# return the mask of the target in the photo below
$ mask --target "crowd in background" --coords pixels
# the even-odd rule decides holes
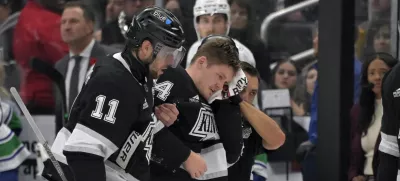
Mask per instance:
[[[74,50],[90,45],[93,49],[80,61],[88,61],[91,65],[102,52],[110,53],[120,51],[124,48],[125,39],[120,27],[122,19],[128,25],[133,16],[145,8],[156,4],[156,0],[83,0],[95,11],[94,15],[84,15],[85,21],[70,15],[61,14],[63,8],[60,0],[0,0],[0,59],[1,63],[0,74],[0,85],[7,90],[11,87],[16,87],[19,91],[32,114],[57,114],[62,117],[56,107],[58,97],[54,92],[54,80],[50,79],[46,74],[35,68],[33,58],[48,65],[55,66],[67,80],[74,79],[74,70],[68,67],[68,57],[73,55]],[[261,82],[260,91],[270,89],[289,89],[291,100],[291,107],[294,116],[311,116],[311,123],[316,117],[316,100],[318,88],[316,84],[318,73],[318,5],[288,15],[273,21],[267,34],[268,44],[263,43],[260,32],[261,22],[270,14],[303,1],[304,0],[229,0],[230,10],[230,22],[229,35],[243,44],[253,53]],[[372,167],[375,146],[380,126],[380,90],[374,89],[374,85],[380,85],[383,74],[396,64],[390,56],[391,46],[391,31],[390,22],[390,0],[356,0],[355,31],[355,59],[350,61],[355,61],[355,105],[352,111],[352,158],[349,173],[349,180],[355,181],[369,179],[373,176]],[[198,39],[195,29],[193,11],[196,0],[164,0],[162,5],[176,15],[182,23],[186,38],[185,46],[188,50]],[[314,131],[310,126],[309,133],[298,125],[294,139],[297,147],[303,144],[316,145],[312,139]],[[307,50],[314,50],[314,56],[297,61],[291,60],[292,56]],[[313,176],[308,177],[310,162],[303,158],[302,168],[304,181],[314,180]],[[66,96],[70,95],[68,90],[73,84],[65,84]],[[67,100],[67,107],[73,100],[70,96]],[[259,96],[258,101],[260,108],[263,97]],[[118,18],[123,10],[125,18]],[[81,86],[85,82],[81,80],[76,83]],[[186,66],[186,61],[182,61],[182,66]],[[80,62],[75,60],[74,66]]]

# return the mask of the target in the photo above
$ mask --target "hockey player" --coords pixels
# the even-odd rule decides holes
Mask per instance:
[[[238,162],[228,169],[228,174],[229,180],[234,180],[247,181],[250,179],[252,167],[254,163],[255,156],[264,152],[263,149],[274,150],[280,147],[285,142],[285,135],[276,122],[264,113],[253,106],[252,104],[257,94],[259,86],[259,75],[257,69],[246,62],[241,62],[241,68],[244,72],[248,81],[247,87],[238,95],[243,100],[239,104],[243,117],[243,136],[244,146],[243,153]]]
[[[224,83],[232,81],[234,85],[245,86],[247,81],[242,79],[240,83],[235,78],[239,68],[239,63],[238,54],[236,46],[231,38],[224,36],[211,36],[204,39],[190,65],[186,70],[180,67],[173,69],[168,69],[157,81],[155,88],[155,105],[166,103],[175,103],[179,111],[178,119],[166,129],[162,129],[155,135],[151,168],[151,181],[182,181],[191,180],[195,178],[203,180],[227,180],[227,167],[238,160],[243,146],[242,141],[240,110],[235,100],[231,100],[232,104],[227,100],[216,100],[212,102],[216,95],[221,95]],[[207,168],[193,173],[190,168],[183,162],[187,157],[194,153],[199,153],[206,161],[198,164],[206,164]],[[169,132],[171,137],[181,140],[183,145],[173,145],[164,148],[159,140],[162,135],[167,135],[163,132]],[[170,156],[169,152],[176,152]],[[221,112],[224,114],[217,114]]]
[[[400,151],[399,147],[400,141],[400,134],[399,132],[400,124],[400,65],[398,62],[384,77],[382,82],[382,98],[383,112],[381,130],[381,141],[379,147],[379,163],[378,172],[376,175],[376,180],[381,181],[397,180],[398,181],[400,180],[400,167],[399,163]]]
[[[13,102],[9,99],[7,91],[2,87],[0,87],[0,97],[4,99],[0,101],[0,180],[11,181],[18,181],[18,170],[20,166],[31,154],[26,147],[21,141],[18,137],[21,132],[22,126],[21,126],[19,109],[15,106],[13,106]],[[4,70],[1,66],[0,71],[2,75],[4,80]]]
[[[198,39],[190,48],[187,55],[186,67],[189,67],[192,59],[196,53],[198,48],[201,44],[201,40],[211,34],[216,35],[229,35],[231,13],[229,4],[228,4],[227,0],[197,0],[193,9],[194,21],[194,25]],[[245,61],[249,63],[253,66],[256,67],[255,59],[251,51],[245,46],[237,40],[233,39],[239,51],[239,56],[241,61]]]
[[[151,155],[153,140],[153,131],[157,120],[156,116],[161,120],[160,113],[153,114],[153,96],[152,91],[153,83],[152,79],[158,78],[168,66],[177,67],[185,53],[182,47],[184,34],[180,23],[174,15],[168,11],[157,7],[148,7],[132,20],[132,23],[127,33],[127,42],[123,52],[98,59],[92,71],[88,76],[84,86],[73,104],[68,122],[59,132],[53,144],[52,149],[58,161],[68,165],[73,174],[68,174],[68,169],[64,170],[70,180],[81,181],[93,180],[98,181],[113,180],[138,180],[145,181],[149,179],[149,160]],[[169,140],[160,139],[162,147],[171,144]],[[170,111],[160,112],[167,115],[175,106],[165,105]]]

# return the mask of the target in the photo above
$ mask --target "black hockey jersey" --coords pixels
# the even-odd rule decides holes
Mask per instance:
[[[106,173],[116,172],[124,172],[116,175],[128,175],[128,180],[138,180],[145,181],[149,179],[149,166],[153,140],[153,131],[157,120],[153,112],[153,99],[152,90],[153,82],[148,73],[148,66],[146,66],[132,57],[130,57],[132,61],[128,65],[126,58],[122,57],[121,52],[98,60],[92,72],[82,90],[74,102],[67,125],[59,132],[51,150],[59,155],[65,154],[68,159],[69,155],[81,153],[99,156],[106,160]]]
[[[399,130],[400,128],[400,64],[398,64],[390,70],[385,76],[383,80],[382,91],[382,97],[383,113],[381,131],[381,141],[379,147],[380,154],[379,155],[379,162],[378,173],[374,175],[376,175],[376,180],[380,181],[384,181],[395,180],[400,181],[400,158],[399,160],[400,154],[399,150],[400,138]]]
[[[199,93],[192,79],[182,67],[178,67],[174,69],[170,68],[158,79],[154,89],[155,106],[165,103],[175,103],[179,111],[178,118],[173,125],[160,131],[164,135],[173,134],[169,136],[175,137],[183,143],[182,147],[173,146],[166,148],[160,148],[158,139],[162,136],[159,133],[155,134],[153,152],[151,167],[151,180],[192,180],[186,171],[178,168],[188,157],[191,150],[197,153],[203,153],[205,149],[216,150],[225,147],[226,153],[230,151],[228,148],[236,147],[236,151],[235,162],[239,157],[242,146],[240,118],[240,108],[236,105],[225,105],[230,104],[222,101],[210,105]],[[230,118],[229,115],[233,115],[237,119],[229,120],[233,124],[227,124],[223,121],[216,121],[218,116],[213,113],[216,111],[223,110],[228,108],[230,110],[218,115]],[[235,126],[237,127],[236,131],[239,136],[239,140],[234,140],[237,142],[225,142],[236,146],[225,145],[224,139],[234,138],[235,132]],[[220,178],[225,176],[226,181],[227,170],[223,173],[216,173],[213,178]],[[175,154],[170,155],[166,153],[173,153],[175,150]],[[227,155],[224,150],[223,157]],[[219,159],[213,160],[218,162]],[[212,180],[206,178],[202,179]]]
[[[265,151],[262,145],[262,139],[261,137],[251,125],[247,120],[243,119],[243,136],[244,146],[243,153],[238,162],[233,165],[233,166],[229,168],[228,173],[229,180],[235,180],[246,181],[250,180],[250,178],[252,167],[255,161],[255,156],[264,152]]]

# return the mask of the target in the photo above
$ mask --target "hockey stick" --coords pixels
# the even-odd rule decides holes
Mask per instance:
[[[45,139],[43,135],[37,126],[31,115],[27,109],[20,96],[17,91],[13,86],[10,90],[10,91],[12,95],[16,101],[18,105],[22,111],[31,127],[35,134],[38,139],[39,143],[43,144],[43,146],[51,161],[56,170],[60,177],[62,181],[68,181],[65,176],[64,172],[63,172],[61,167],[57,160],[55,159],[53,154],[48,145],[48,143]]]

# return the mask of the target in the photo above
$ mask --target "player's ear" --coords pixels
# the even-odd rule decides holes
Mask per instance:
[[[207,57],[203,56],[200,56],[196,61],[197,66],[198,64],[198,68],[202,68],[207,66]]]
[[[153,49],[151,42],[147,40],[144,40],[141,47],[141,50],[146,58],[150,57],[151,55],[152,57]]]

